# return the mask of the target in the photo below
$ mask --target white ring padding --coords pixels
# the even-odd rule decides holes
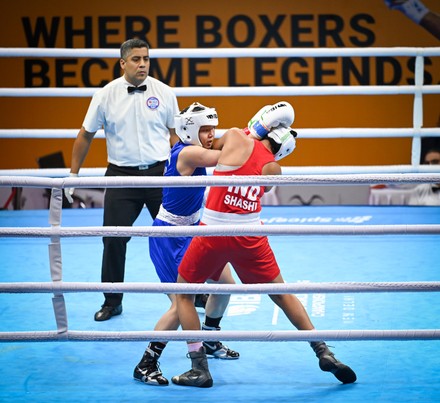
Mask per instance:
[[[316,57],[329,56],[352,57],[375,56],[440,56],[440,47],[379,47],[357,48],[253,48],[220,48],[210,49],[188,48],[150,49],[150,56],[153,58],[234,58],[257,57]],[[2,47],[0,50],[0,57],[93,57],[116,58],[120,58],[120,49],[60,48],[24,48]]]
[[[173,87],[174,94],[179,97],[223,96],[227,97],[238,96],[275,96],[279,97],[286,96],[306,96],[329,95],[395,95],[436,94],[440,93],[440,85],[424,85],[419,87],[410,85],[392,86],[383,85],[359,86],[336,86],[287,86],[283,87],[277,86],[251,87]],[[91,97],[99,88],[92,87],[82,88],[63,88],[48,87],[44,88],[0,88],[0,97]]]
[[[416,234],[431,235],[440,234],[440,224],[359,225],[298,225],[244,225],[240,226],[234,225],[178,226],[163,227],[155,226],[110,226],[100,227],[96,226],[76,227],[61,227],[57,226],[47,227],[0,227],[0,237],[23,237],[34,238],[61,237],[65,238],[82,237],[173,237],[186,236],[190,237],[199,236],[274,236],[297,235],[345,235],[349,236],[360,235],[412,235]]]
[[[407,128],[314,128],[295,128],[299,139],[315,139],[322,138],[326,139],[331,138],[398,138],[431,137],[440,137],[440,128],[435,127],[429,128],[419,128],[421,129]],[[16,138],[21,139],[30,138],[45,139],[56,138],[60,139],[71,138],[76,138],[78,133],[78,129],[0,129],[0,138],[14,139]],[[104,130],[100,129],[96,133],[94,137],[101,139],[105,138]],[[226,129],[216,129],[216,137],[219,138],[228,130]]]
[[[283,342],[290,341],[315,341],[319,340],[334,341],[343,341],[394,340],[440,340],[440,329],[408,329],[406,330],[327,330],[299,331],[295,330],[277,331],[188,331],[121,331],[117,332],[99,331],[76,331],[70,330],[63,333],[52,331],[0,332],[0,342],[39,341],[37,342],[52,341],[175,341],[214,341],[218,340],[233,341]]]
[[[133,282],[117,283],[73,282],[59,282],[48,282],[0,283],[0,293],[49,293],[84,292],[103,292],[112,293],[127,292],[131,293],[200,294],[206,293],[211,294],[278,294],[331,293],[342,293],[401,292],[440,292],[440,282],[331,282],[309,283],[276,283],[254,284],[223,284],[203,283],[199,284],[191,283],[137,283]]]
[[[422,164],[424,165],[403,165],[367,166],[315,166],[293,167],[288,166],[282,167],[282,175],[326,175],[345,174],[349,172],[352,174],[368,174],[372,173],[381,174],[431,173],[439,173],[439,167],[435,165]],[[59,178],[68,177],[70,172],[70,168],[44,168],[42,169],[8,169],[0,170],[0,177],[9,176],[25,176],[42,177]],[[106,168],[81,168],[80,177],[104,176]],[[214,168],[207,168],[207,174],[212,175]]]
[[[52,298],[53,308],[54,308],[56,324],[57,324],[58,334],[65,336],[68,330],[68,325],[67,312],[64,297],[63,295],[56,295]]]
[[[258,175],[236,176],[207,176],[185,177],[165,177],[161,176],[155,177],[80,177],[48,178],[11,176],[0,176],[0,187],[18,187],[55,188],[88,188],[93,187],[110,188],[131,187],[129,188],[150,187],[154,188],[161,187],[195,187],[218,186],[276,186],[299,185],[326,185],[345,184],[349,185],[360,184],[374,184],[397,183],[401,184],[416,183],[440,183],[440,173],[425,174],[421,173],[412,173],[410,174],[364,174],[326,175],[276,175],[266,176]]]

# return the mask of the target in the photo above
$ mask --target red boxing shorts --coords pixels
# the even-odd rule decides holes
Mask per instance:
[[[250,237],[240,236],[238,237],[194,237],[191,242],[182,260],[178,270],[180,275],[186,281],[190,283],[204,283],[208,278],[217,281],[226,263],[230,262],[242,283],[248,284],[265,283],[271,282],[280,274],[280,270],[266,236]]]

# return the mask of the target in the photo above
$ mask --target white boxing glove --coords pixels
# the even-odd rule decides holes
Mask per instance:
[[[386,5],[391,9],[400,11],[414,22],[419,25],[422,19],[429,11],[425,5],[419,0],[384,0]]]
[[[293,107],[287,101],[281,101],[272,106],[268,105],[262,108],[248,123],[248,132],[256,138],[260,140],[268,134],[270,130],[279,126],[288,127],[292,125],[294,121],[295,115]]]
[[[73,204],[73,197],[72,197],[74,193],[75,188],[64,188],[64,192],[65,196],[69,203]],[[76,173],[70,173],[69,177],[78,177],[78,174]]]
[[[260,109],[248,123],[248,126],[243,129],[247,135],[251,135],[257,139],[260,140],[262,139],[262,136],[258,135],[255,131],[256,130],[251,130],[251,129],[256,122],[260,119],[263,114],[264,113],[268,111],[272,108],[272,105],[266,105]]]

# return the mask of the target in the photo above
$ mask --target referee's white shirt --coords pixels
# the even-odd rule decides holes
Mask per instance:
[[[179,113],[177,99],[173,91],[169,86],[154,78],[148,77],[141,85],[145,84],[147,88],[146,92],[136,91],[129,94],[127,89],[130,85],[123,76],[114,80],[96,92],[92,99],[82,126],[89,132],[93,133],[102,128],[105,133],[108,157],[108,162],[120,166],[134,166],[149,165],[159,161],[167,160],[170,150],[170,139],[169,128],[174,128],[174,116]]]

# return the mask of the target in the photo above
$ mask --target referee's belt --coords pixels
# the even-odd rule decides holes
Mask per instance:
[[[165,163],[167,161],[160,161],[150,164],[147,165],[147,164],[136,166],[118,166],[114,164],[109,164],[120,168],[130,170],[139,170],[137,171],[143,170],[147,170],[155,167]]]

